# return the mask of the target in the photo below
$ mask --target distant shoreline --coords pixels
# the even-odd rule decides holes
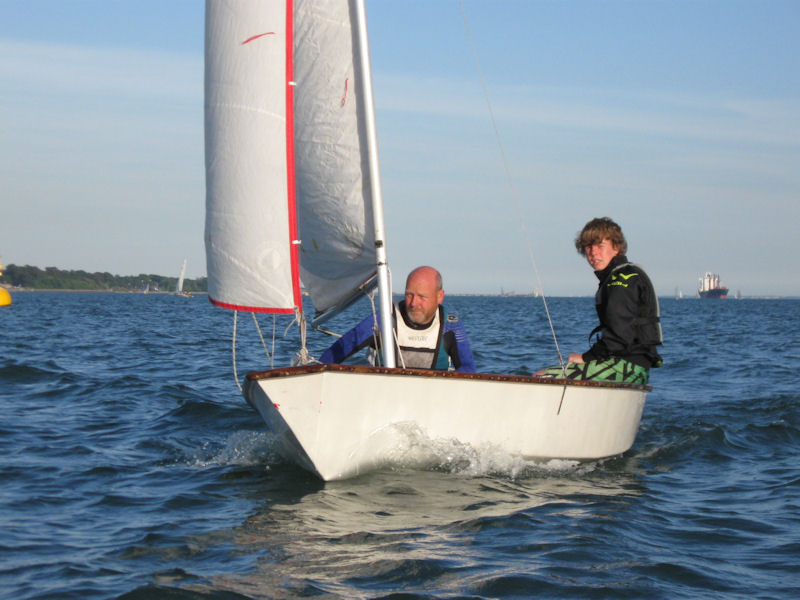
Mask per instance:
[[[175,295],[174,291],[154,291],[144,292],[137,290],[119,290],[97,289],[92,290],[72,289],[48,289],[18,288],[0,284],[4,288],[10,293],[89,293],[129,294],[140,295]],[[732,298],[720,299],[704,299],[693,296],[677,299],[670,295],[661,295],[658,299],[673,299],[680,302],[687,301],[705,300],[710,303],[725,303],[736,302],[740,300],[795,300],[800,299],[797,295],[780,296],[776,295],[762,296],[744,296],[739,299]],[[447,297],[481,297],[504,298],[518,298],[537,299],[537,296],[521,295],[466,293],[450,293]],[[592,298],[588,295],[569,295],[567,296],[548,296],[552,298]],[[190,295],[207,295],[207,291],[192,291]],[[395,293],[394,296],[402,296],[402,293]]]
[[[151,295],[175,295],[174,291],[154,291],[144,292],[136,290],[120,290],[98,289],[59,289],[61,288],[49,289],[20,288],[5,286],[0,286],[5,288],[7,291],[17,293],[58,293],[62,292],[67,293],[101,293],[124,294]],[[207,291],[192,291],[190,295],[206,295]]]

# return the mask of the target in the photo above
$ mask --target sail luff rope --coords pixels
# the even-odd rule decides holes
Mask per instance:
[[[532,246],[522,214],[517,192],[511,174],[509,165],[496,122],[487,86],[480,63],[463,4],[463,0],[458,0],[467,35],[471,48],[486,102],[495,136],[499,149],[505,172],[511,191],[531,263],[533,267],[542,298],[544,307],[559,359],[559,363],[563,371],[565,367],[563,358],[547,302],[537,264],[534,257]]]

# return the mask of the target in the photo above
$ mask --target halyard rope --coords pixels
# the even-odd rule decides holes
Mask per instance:
[[[305,365],[318,362],[318,361],[312,358],[307,349],[307,324],[304,313],[298,308],[295,311],[295,319],[287,328],[287,333],[290,326],[296,322],[299,329],[301,346],[294,359],[293,365]]]
[[[496,140],[498,145],[505,172],[512,194],[523,235],[528,251],[529,257],[535,273],[537,283],[540,290],[544,307],[555,345],[561,367],[564,369],[564,362],[542,284],[541,279],[521,210],[516,189],[514,185],[509,166],[494,115],[486,83],[483,74],[477,52],[471,33],[462,1],[460,0],[459,3],[465,27],[484,94]]]

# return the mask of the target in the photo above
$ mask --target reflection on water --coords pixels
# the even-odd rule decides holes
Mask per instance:
[[[594,504],[616,498],[620,508],[642,492],[634,474],[610,471],[606,466],[591,463],[579,465],[570,464],[529,465],[521,478],[494,476],[471,477],[452,473],[444,477],[440,471],[383,471],[343,482],[320,483],[310,478],[298,484],[296,470],[278,474],[288,486],[264,490],[263,506],[230,535],[244,553],[261,557],[254,572],[213,580],[212,589],[235,591],[258,599],[332,594],[343,597],[363,597],[363,589],[373,585],[386,593],[401,574],[406,588],[417,582],[453,591],[459,588],[455,581],[472,570],[486,574],[486,556],[519,555],[519,546],[540,544],[544,538],[561,535],[549,526],[554,517],[580,520],[592,516]],[[487,543],[495,548],[487,552]]]

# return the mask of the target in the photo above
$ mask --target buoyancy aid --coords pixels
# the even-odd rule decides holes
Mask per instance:
[[[405,312],[400,305],[394,305],[394,311],[395,329],[397,337],[397,343],[400,349],[402,364],[407,368],[436,369],[447,369],[449,364],[449,357],[443,348],[442,337],[444,322],[444,308],[440,305],[437,310],[432,321],[426,326],[419,326],[407,320]]]
[[[631,356],[622,356],[639,364],[638,356],[644,356],[649,366],[656,367],[661,366],[662,360],[655,348],[663,343],[663,335],[660,319],[660,306],[652,283],[641,266],[627,261],[621,256],[620,264],[615,264],[602,280],[595,295],[595,301],[598,315],[601,319],[601,324],[590,333],[590,339],[595,333],[602,332],[605,327],[603,321],[604,307],[609,289],[613,287],[620,287],[629,288],[632,284],[639,292],[637,313],[633,320],[635,335],[628,350]]]

